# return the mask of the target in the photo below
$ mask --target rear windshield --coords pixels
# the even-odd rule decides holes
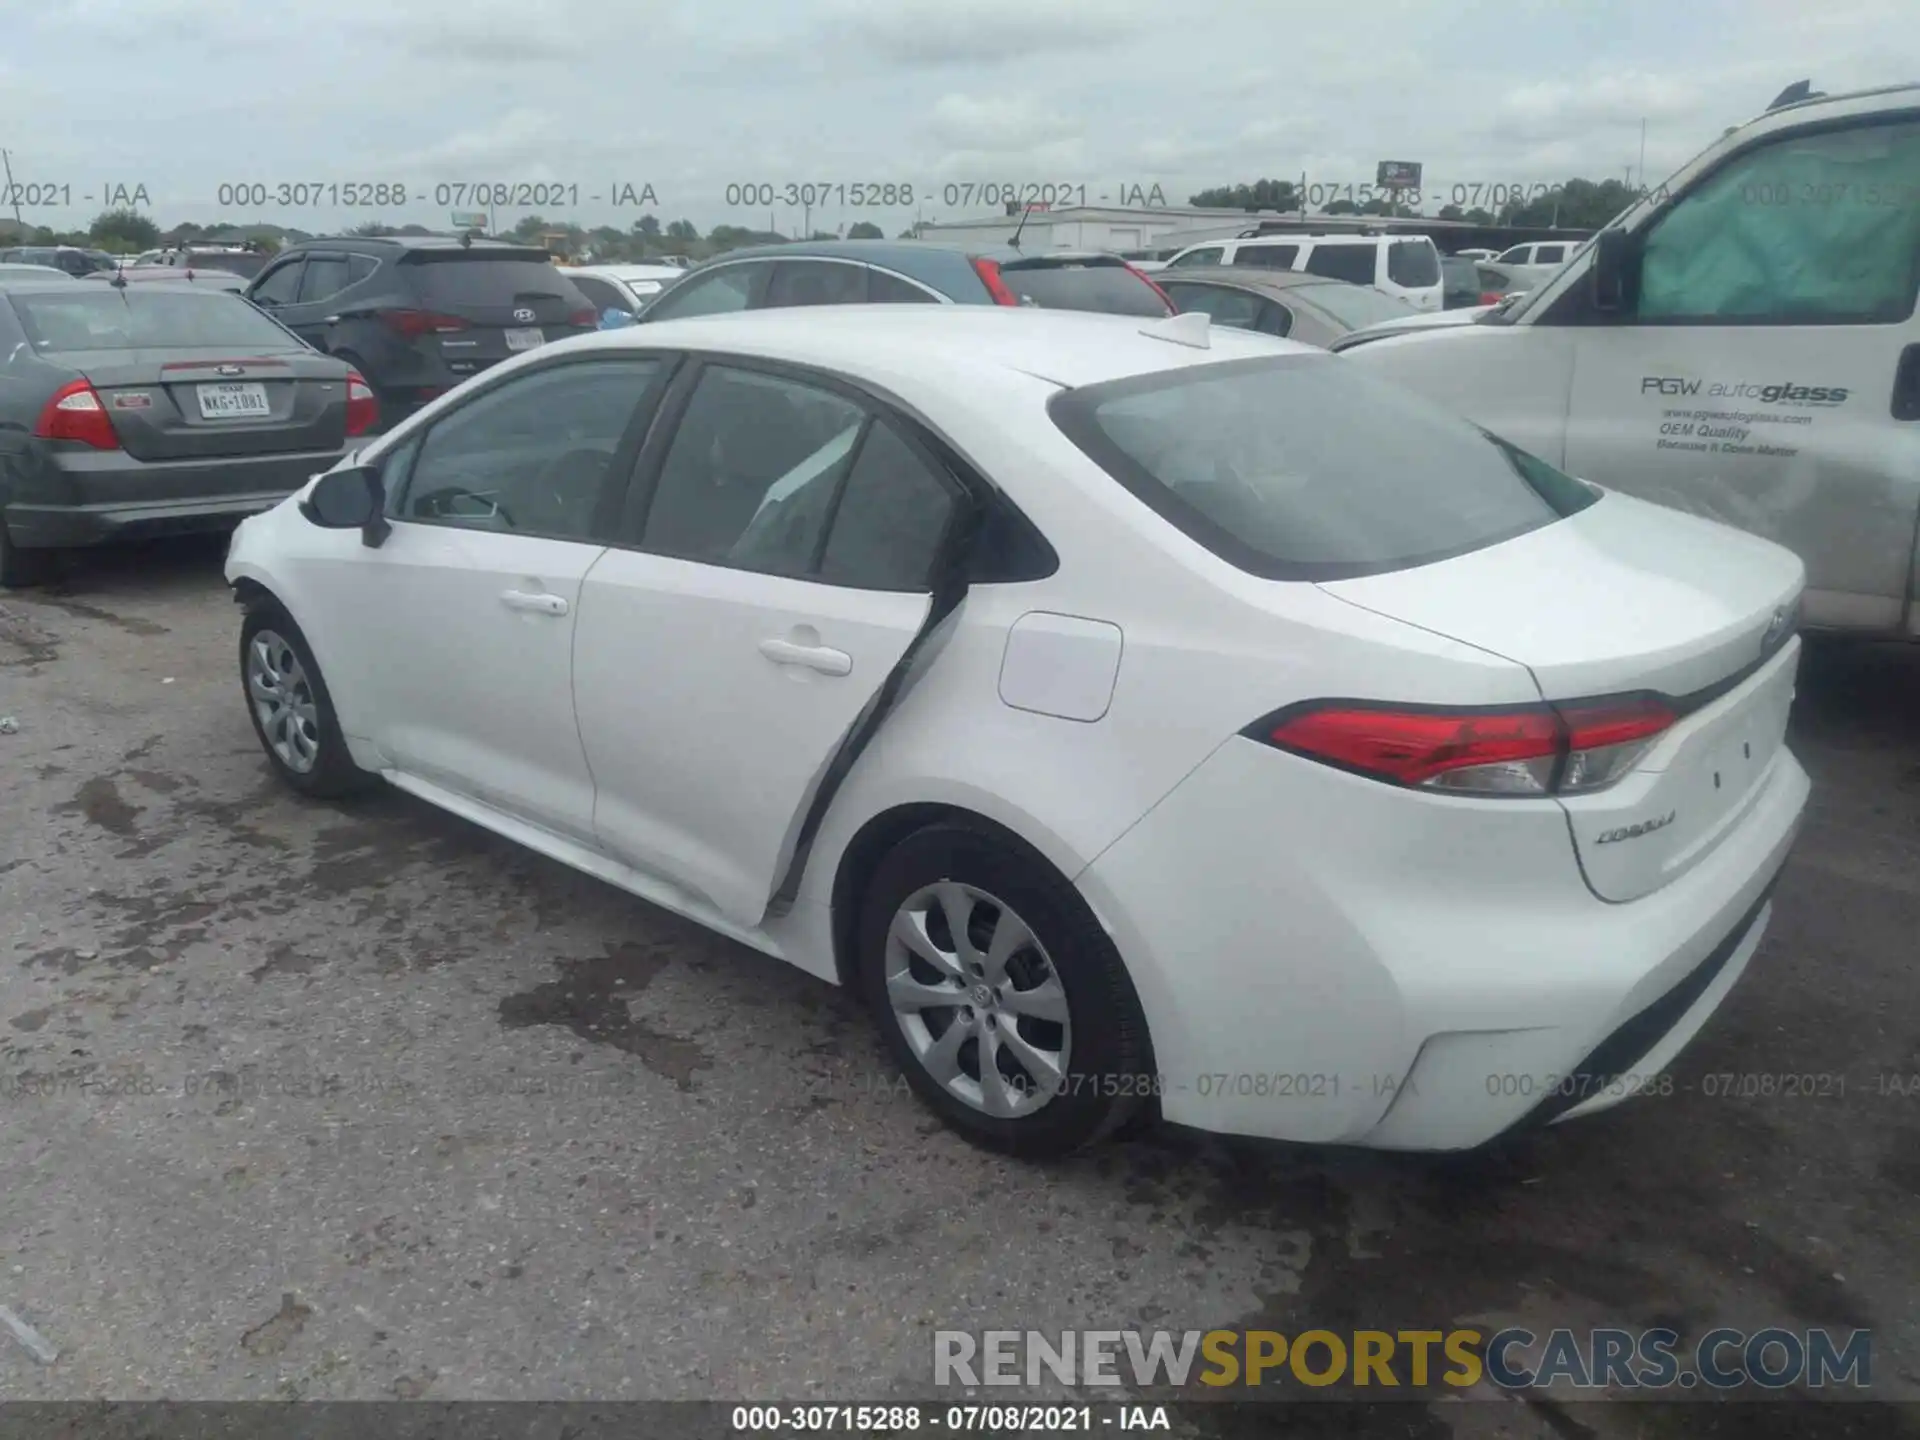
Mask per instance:
[[[497,258],[471,252],[442,254],[417,254],[404,260],[405,271],[419,291],[421,299],[430,305],[504,305],[523,295],[546,295],[570,299],[576,293],[567,277],[549,261],[526,258]]]
[[[291,336],[237,294],[229,291],[192,292],[184,288],[127,288],[78,286],[72,291],[9,294],[7,298],[37,352],[206,347],[285,350],[297,345]]]
[[[1388,251],[1388,278],[1392,283],[1411,288],[1422,288],[1442,283],[1438,251],[1429,240],[1392,241]]]
[[[1346,326],[1357,329],[1369,325],[1422,313],[1414,306],[1399,298],[1369,287],[1336,283],[1308,285],[1297,291],[1302,301],[1322,310]]]
[[[1045,308],[1159,317],[1171,313],[1169,307],[1149,282],[1117,260],[1056,261],[1038,259],[1003,263],[999,273],[1004,284],[1023,303]]]
[[[221,270],[249,279],[256,277],[264,267],[269,257],[263,254],[214,252],[189,252],[184,262],[188,267]]]
[[[1597,498],[1585,486],[1474,426],[1331,355],[1267,358],[1183,368],[1059,393],[1048,408],[1063,432],[1117,481],[1184,533],[1243,571],[1271,579],[1333,580],[1436,562],[1507,540],[1583,509]]]

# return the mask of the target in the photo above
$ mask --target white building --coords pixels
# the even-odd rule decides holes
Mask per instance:
[[[1242,210],[1199,208],[1131,208],[1100,206],[1076,206],[1031,210],[1022,226],[1019,214],[987,216],[964,220],[926,223],[919,227],[921,238],[988,247],[1005,243],[1019,228],[1021,248],[1030,252],[1065,249],[1080,249],[1118,253],[1176,248],[1203,239],[1230,237],[1266,219],[1283,218],[1272,212],[1253,213]]]

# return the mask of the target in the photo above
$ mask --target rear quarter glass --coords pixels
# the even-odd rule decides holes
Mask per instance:
[[[1373,379],[1330,355],[1299,355],[1199,365],[1063,392],[1049,401],[1049,414],[1074,445],[1165,520],[1228,562],[1263,579],[1340,580],[1434,563],[1509,540],[1595,504],[1595,494],[1550,466],[1408,392]]]

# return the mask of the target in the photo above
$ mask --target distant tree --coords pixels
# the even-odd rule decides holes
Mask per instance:
[[[101,212],[94,220],[87,232],[92,243],[105,247],[109,246],[123,250],[137,251],[155,247],[159,242],[161,233],[157,223],[129,207]]]
[[[918,232],[916,228],[909,228],[901,232],[896,238],[904,240],[913,240],[919,238]]]
[[[884,239],[884,233],[880,227],[870,222],[862,221],[853,224],[847,231],[847,239]]]
[[[521,218],[513,227],[510,233],[516,238],[525,241],[537,239],[541,232],[550,227],[543,217],[536,215],[529,215]]]
[[[666,236],[671,239],[686,241],[696,241],[701,238],[698,228],[689,221],[683,219],[671,222],[666,228]]]
[[[378,222],[367,222],[351,229],[347,233],[351,235],[374,238],[396,235],[400,233],[395,227]]]
[[[1442,220],[1460,221],[1465,218],[1464,213],[1459,205],[1449,204],[1442,207],[1437,214],[1436,218]]]
[[[1622,180],[1609,179],[1596,182],[1583,178],[1573,178],[1552,192],[1521,203],[1510,201],[1500,209],[1499,224],[1524,227],[1558,226],[1562,228],[1597,229],[1603,227],[1638,198],[1636,191]]]
[[[1251,184],[1243,183],[1206,189],[1190,197],[1189,204],[1197,207],[1254,210],[1292,210],[1300,208],[1294,183],[1286,180],[1261,179]]]
[[[1467,210],[1462,218],[1470,223],[1485,226],[1491,226],[1496,223],[1494,215],[1483,207],[1474,207]]]
[[[661,234],[661,225],[657,218],[650,213],[643,215],[633,223],[631,229],[633,234],[651,239],[658,238]]]
[[[1352,215],[1361,213],[1358,206],[1354,202],[1344,199],[1338,199],[1326,204],[1322,213],[1329,215]]]

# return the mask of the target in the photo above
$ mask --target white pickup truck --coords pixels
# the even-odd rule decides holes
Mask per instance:
[[[1359,331],[1333,349],[1446,405],[1573,475],[1755,532],[1796,550],[1808,567],[1807,626],[1920,639],[1920,100],[1920,85],[1803,99],[1804,85],[1792,88],[1763,115],[1733,130],[1614,221],[1541,288],[1459,323],[1375,336]]]

